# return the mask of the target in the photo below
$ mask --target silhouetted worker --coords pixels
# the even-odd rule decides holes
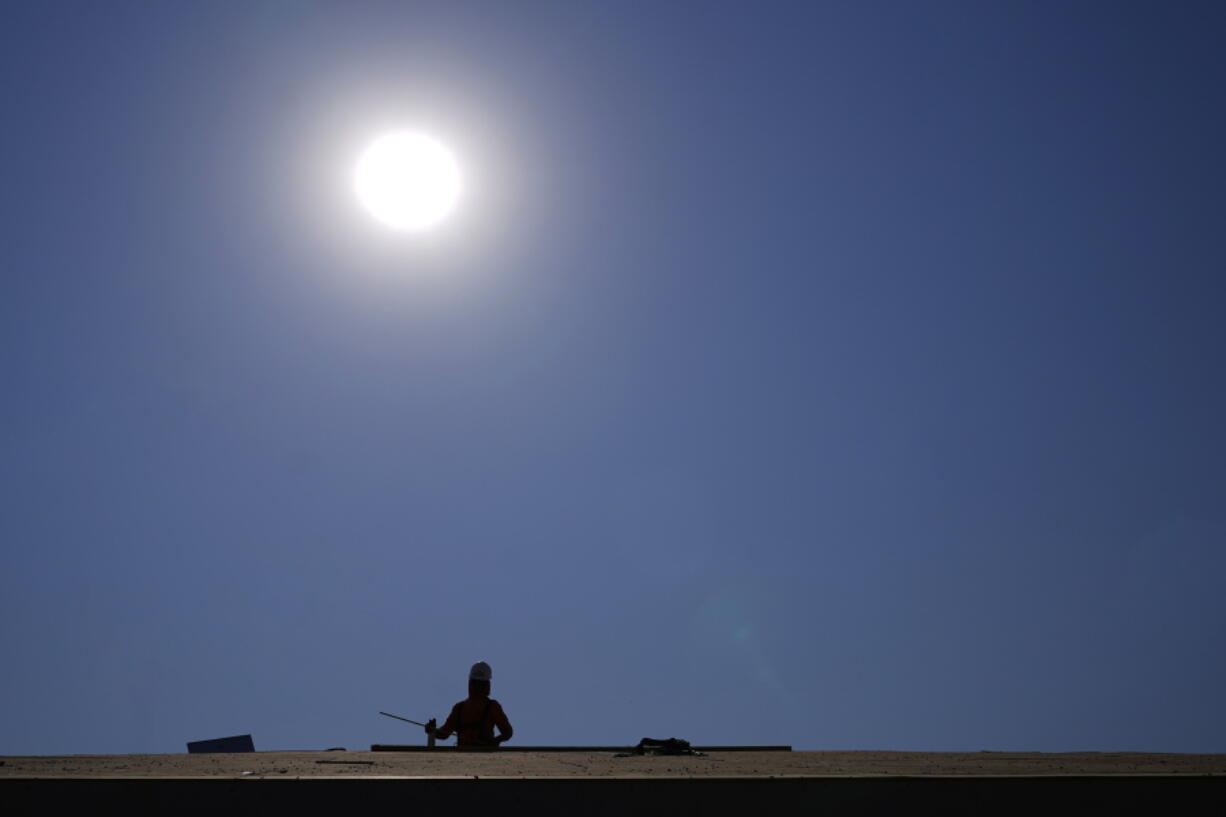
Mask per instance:
[[[436,737],[446,740],[454,731],[457,735],[457,744],[461,747],[493,747],[511,738],[513,730],[499,702],[490,698],[492,670],[486,662],[478,662],[471,667],[468,684],[468,698],[455,704],[442,727],[438,729],[433,718],[426,726],[427,735],[433,731]],[[499,731],[498,737],[493,734],[495,725]]]

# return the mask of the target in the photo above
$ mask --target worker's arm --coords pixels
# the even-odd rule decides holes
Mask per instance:
[[[513,729],[500,704],[495,704],[494,723],[500,733],[495,739],[496,744],[500,744],[510,739],[513,734]]]
[[[452,710],[442,727],[435,729],[435,734],[436,738],[444,740],[450,737],[458,726],[458,719],[459,705],[452,708]]]

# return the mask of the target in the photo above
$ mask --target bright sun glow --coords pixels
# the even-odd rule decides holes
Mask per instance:
[[[436,141],[417,133],[395,133],[378,138],[364,153],[358,163],[354,179],[357,194],[361,202],[377,219],[397,229],[415,231],[434,226],[451,213],[459,199],[461,183],[458,165],[450,152]]]

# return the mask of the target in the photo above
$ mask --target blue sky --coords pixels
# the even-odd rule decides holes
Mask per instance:
[[[468,665],[486,659],[520,745],[618,743],[675,735],[701,743],[785,743],[807,749],[1226,751],[1226,558],[1224,329],[1226,15],[1212,3],[284,3],[10,3],[0,33],[0,92],[4,101],[0,325],[0,503],[0,753],[182,752],[186,741],[251,732],[259,750],[420,741],[418,731],[376,713],[439,718],[462,696]],[[453,146],[465,173],[464,201],[442,230],[414,236],[390,232],[361,212],[348,181],[361,147],[384,130],[420,128]]]

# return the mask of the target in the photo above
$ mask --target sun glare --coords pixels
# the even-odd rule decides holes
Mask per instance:
[[[380,221],[398,230],[417,231],[434,226],[446,218],[454,209],[460,196],[461,184],[459,168],[451,152],[434,140],[417,133],[406,132],[386,135],[378,139],[367,148],[357,164],[354,181],[359,201]]]

